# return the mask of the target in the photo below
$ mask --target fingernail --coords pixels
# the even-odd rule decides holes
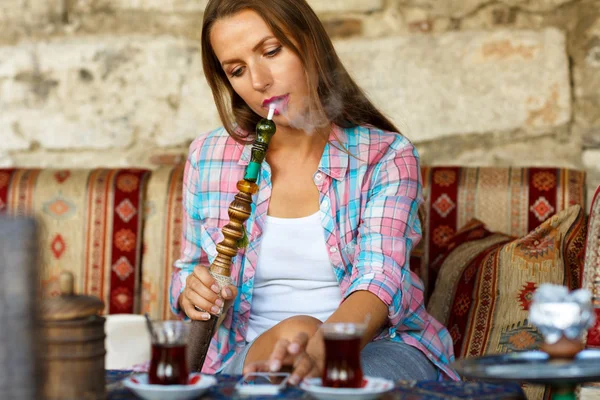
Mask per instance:
[[[291,343],[288,348],[288,350],[289,352],[294,354],[299,351],[299,345],[296,343]]]
[[[219,307],[223,307],[224,304],[223,299],[222,301],[219,297],[217,300],[216,298],[215,304]]]
[[[288,381],[290,384],[295,385],[298,383],[299,379],[299,377],[295,375],[294,375],[290,377]]]
[[[273,372],[279,371],[280,367],[281,369],[281,364],[278,360],[274,360],[270,362],[270,371]]]
[[[211,287],[212,290],[217,294],[219,294],[220,290],[219,286],[215,284],[214,283]]]
[[[208,313],[204,313],[203,312],[202,317],[205,320],[209,320],[210,318],[210,314]]]
[[[220,312],[220,308],[216,306],[212,306],[211,309],[211,310],[214,314],[218,314]]]
[[[232,291],[228,288],[225,288],[225,294],[227,298],[231,298],[233,294],[232,295]]]

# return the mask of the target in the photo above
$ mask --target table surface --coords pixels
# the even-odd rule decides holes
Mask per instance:
[[[444,382],[430,381],[414,382],[400,381],[392,391],[380,398],[384,400],[443,400],[457,400],[472,399],[487,400],[526,399],[519,385],[514,383],[502,384],[493,384],[481,382]],[[237,399],[312,399],[311,396],[296,387],[289,387],[277,396],[246,396],[242,397],[237,394],[234,387],[240,376],[217,375],[218,384],[211,388],[199,399],[214,399],[218,400]],[[137,399],[135,395],[122,385],[121,381],[127,377],[136,374],[131,371],[107,371],[106,376],[108,400],[133,400]]]

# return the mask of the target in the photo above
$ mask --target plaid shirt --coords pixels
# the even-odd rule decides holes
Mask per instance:
[[[355,291],[366,290],[375,294],[388,306],[388,322],[373,340],[385,338],[414,346],[425,354],[440,370],[439,379],[460,379],[449,365],[454,359],[452,340],[446,328],[428,314],[424,306],[423,284],[417,276],[409,270],[409,254],[421,239],[421,228],[417,212],[422,199],[422,186],[417,152],[409,141],[402,135],[365,127],[346,129],[333,127],[339,139],[335,146],[327,144],[313,180],[320,193],[320,214],[330,260],[344,299]],[[223,239],[221,228],[229,221],[228,208],[237,192],[236,184],[243,176],[250,159],[251,145],[242,146],[229,137],[226,131],[221,128],[198,138],[191,145],[184,175],[183,204],[183,237],[181,258],[175,263],[170,293],[171,306],[174,313],[184,317],[177,303],[187,278],[197,264],[209,266],[216,256],[216,244]],[[212,342],[202,372],[214,373],[220,370],[229,359],[245,345],[252,300],[254,279],[262,235],[272,189],[271,172],[268,164],[264,161],[257,183],[260,189],[253,199],[252,213],[245,226],[251,243],[234,258],[231,275],[239,293]],[[346,148],[353,157],[337,148]]]

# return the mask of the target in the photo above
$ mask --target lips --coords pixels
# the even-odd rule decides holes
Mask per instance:
[[[263,101],[262,106],[264,108],[269,108],[270,104],[274,104],[280,108],[279,105],[283,105],[287,104],[289,96],[289,94],[284,95],[272,97],[273,98],[266,99]]]

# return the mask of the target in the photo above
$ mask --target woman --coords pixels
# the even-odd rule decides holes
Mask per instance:
[[[205,11],[202,39],[203,67],[224,126],[197,139],[191,146],[184,176],[184,226],[182,254],[175,267],[171,289],[171,302],[174,313],[194,319],[212,318],[204,309],[217,316],[225,300],[234,301],[212,342],[203,371],[233,374],[259,370],[293,369],[292,385],[307,376],[319,376],[325,363],[321,322],[368,322],[361,344],[364,374],[395,379],[459,379],[448,365],[453,359],[452,342],[447,330],[424,309],[422,283],[409,269],[409,254],[422,236],[417,211],[422,198],[418,154],[412,145],[370,102],[344,69],[319,19],[304,0],[210,0]],[[249,159],[253,131],[258,120],[267,116],[269,105],[275,103],[277,132],[272,139],[258,183],[260,188],[252,215],[246,224],[251,244],[239,252],[232,267],[233,284],[220,292],[206,268],[215,255],[215,246],[222,238],[220,230],[228,221],[227,210]]]

